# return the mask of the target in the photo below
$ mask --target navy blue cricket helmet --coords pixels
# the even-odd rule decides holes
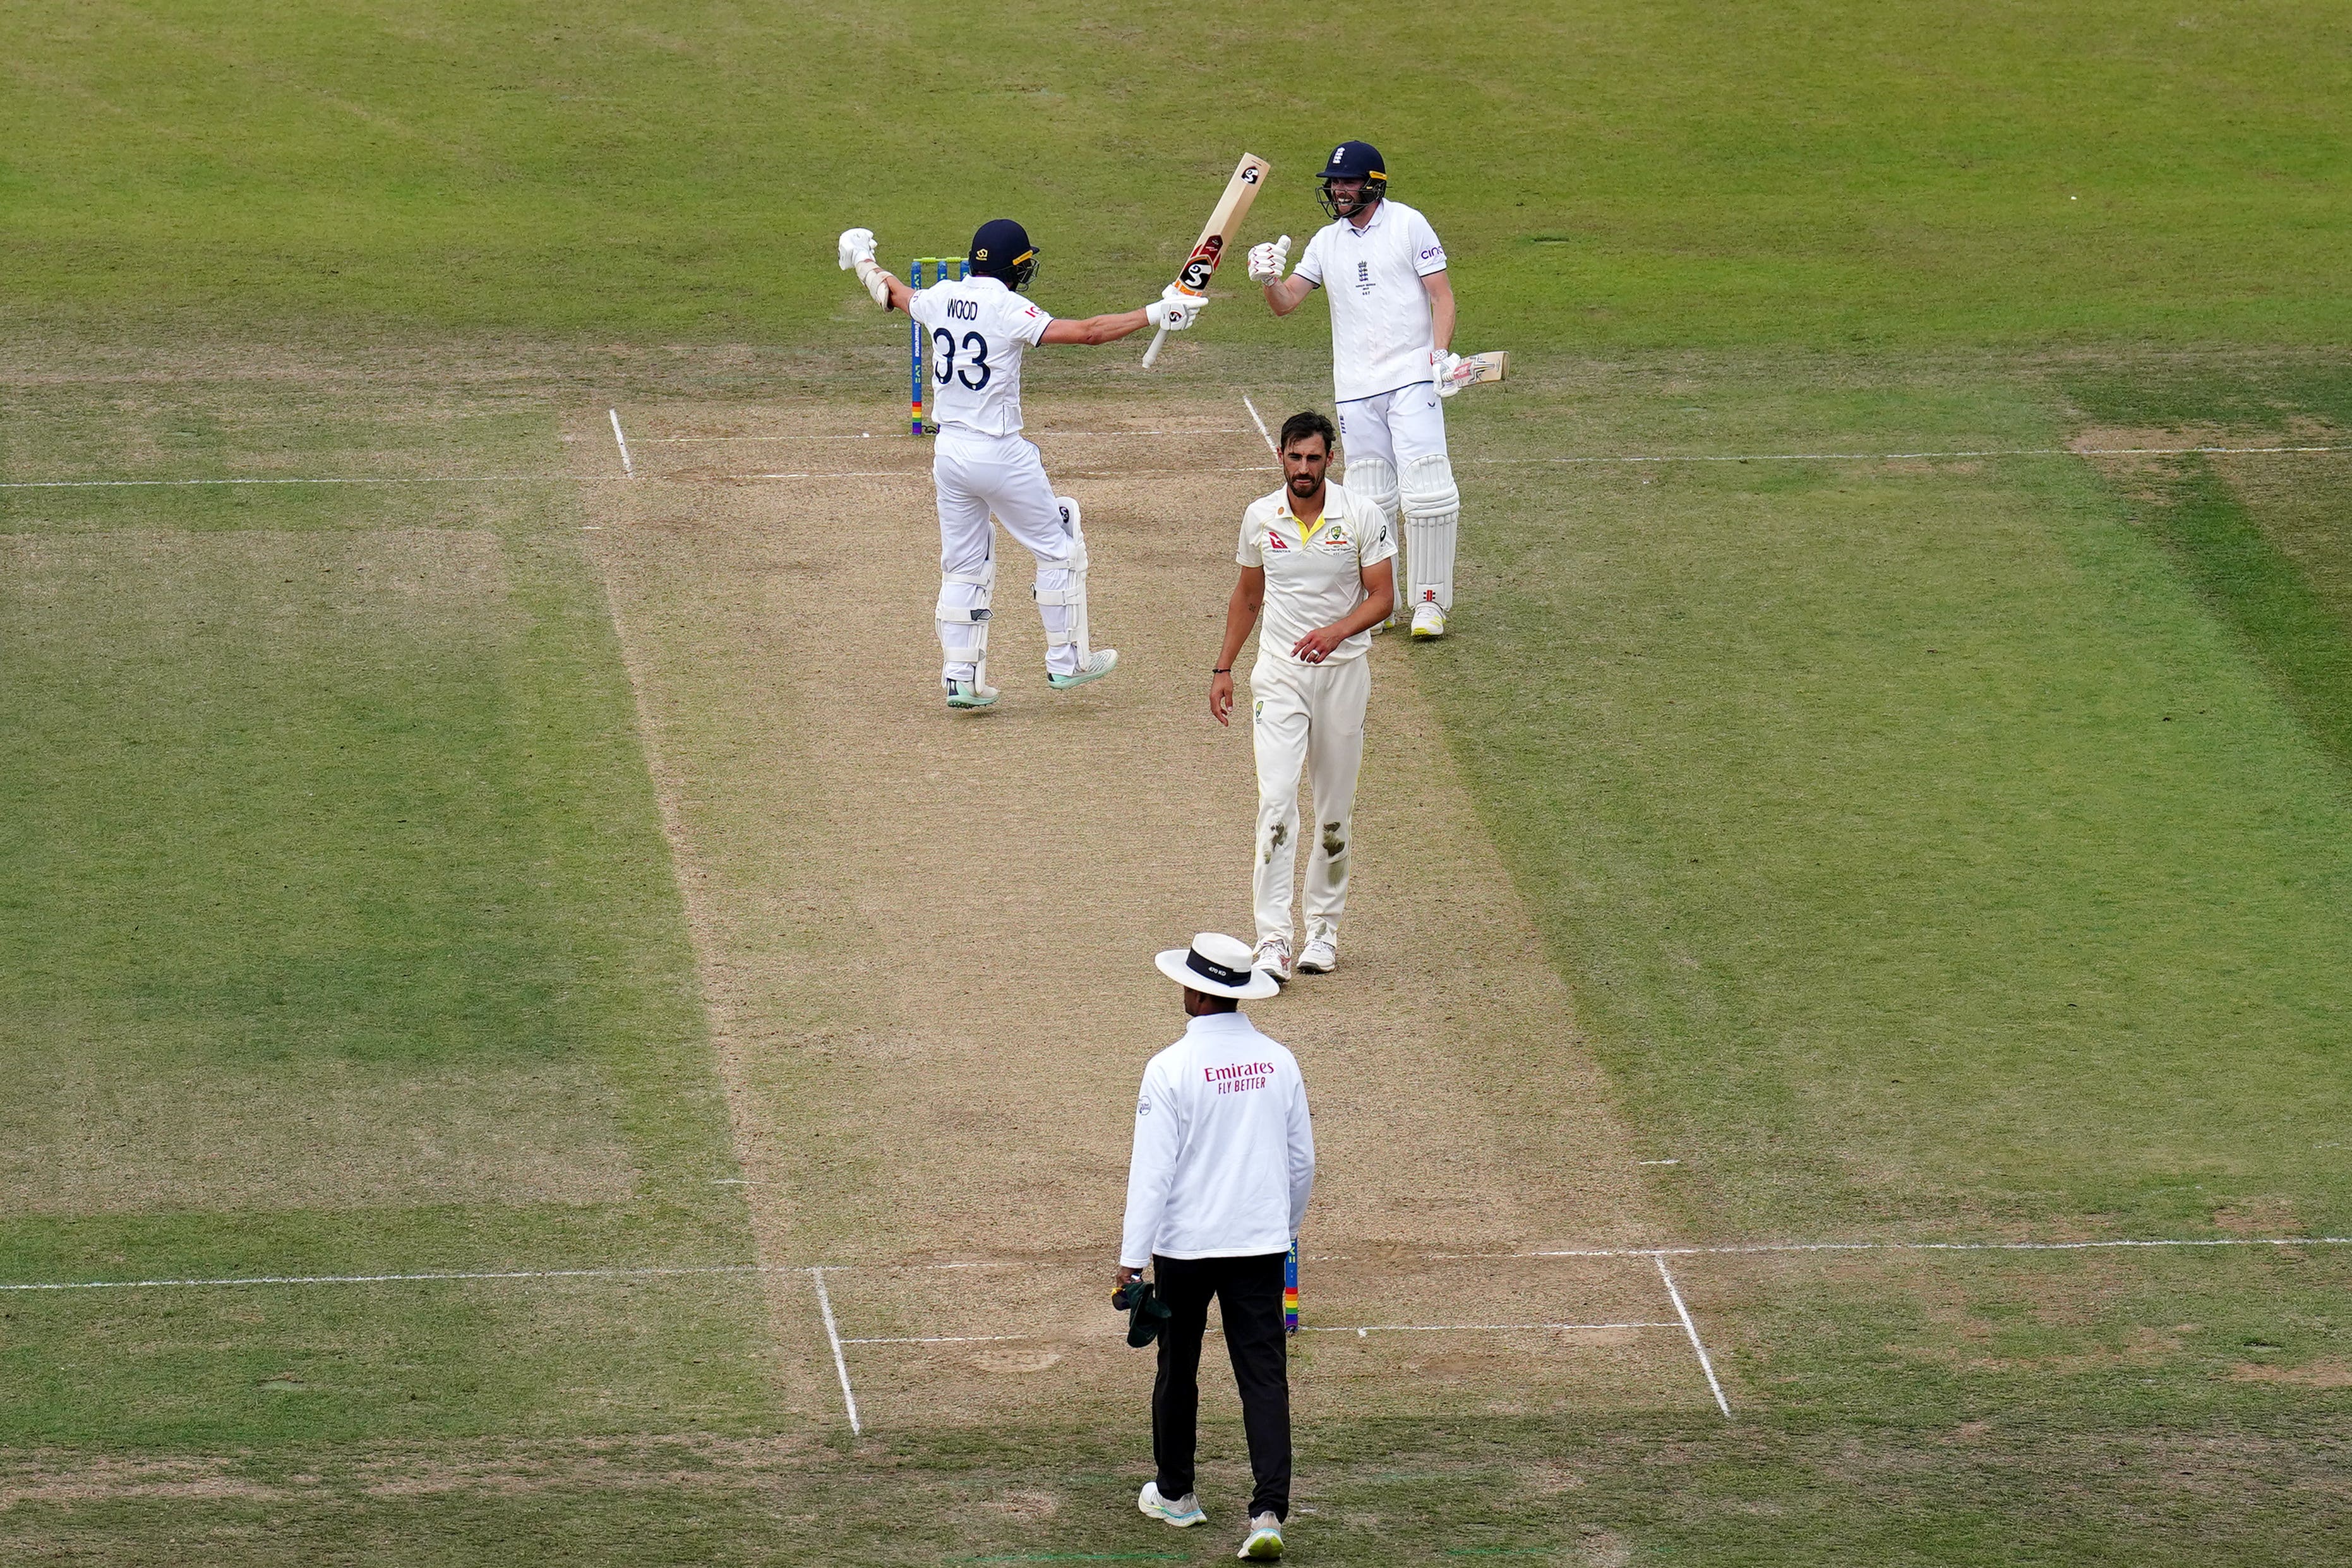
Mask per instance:
[[[1322,187],[1318,200],[1328,216],[1336,219],[1349,216],[1386,197],[1387,177],[1380,152],[1367,141],[1353,140],[1338,144],[1318,178]],[[1331,193],[1331,183],[1336,180],[1363,180],[1360,195],[1349,199],[1345,205]]]
[[[967,271],[998,278],[1014,291],[1024,289],[1035,274],[1037,252],[1021,225],[1012,219],[1001,218],[985,222],[974,234],[967,261]]]

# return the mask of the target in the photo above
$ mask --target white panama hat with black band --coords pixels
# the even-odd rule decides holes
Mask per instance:
[[[1204,933],[1196,935],[1190,948],[1172,949],[1158,953],[1155,962],[1161,973],[1183,987],[1216,997],[1243,1000],[1259,999],[1275,995],[1280,988],[1272,973],[1253,968],[1254,950],[1236,938],[1220,934]]]

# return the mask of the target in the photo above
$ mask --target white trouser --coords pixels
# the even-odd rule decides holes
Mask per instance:
[[[1365,656],[1313,666],[1262,653],[1252,669],[1253,734],[1260,800],[1254,847],[1254,897],[1256,937],[1293,939],[1293,888],[1299,827],[1298,793],[1303,771],[1311,788],[1315,833],[1305,880],[1305,936],[1335,943],[1349,880],[1352,805],[1361,761],[1370,663]]]
[[[1442,404],[1433,384],[1418,383],[1370,398],[1336,404],[1344,455],[1349,461],[1378,458],[1401,474],[1405,464],[1421,455],[1448,455]]]
[[[934,477],[941,534],[942,607],[970,608],[982,603],[987,589],[952,580],[981,575],[993,550],[991,514],[1037,559],[1037,585],[1047,591],[1066,591],[1072,586],[1068,563],[1073,547],[1035,445],[1020,436],[985,436],[951,425],[942,429],[934,455]],[[1062,674],[1076,672],[1078,663],[1076,643],[1067,638],[1073,612],[1067,604],[1039,601],[1038,609],[1049,635],[1048,668]],[[972,664],[948,662],[942,676],[955,680],[973,679]],[[954,622],[939,622],[943,649],[960,645]]]

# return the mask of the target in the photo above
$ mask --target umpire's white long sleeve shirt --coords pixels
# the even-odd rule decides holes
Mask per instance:
[[[1286,1252],[1303,1220],[1312,1186],[1315,1157],[1306,1091],[1295,1059],[1289,1050],[1262,1034],[1238,1011],[1193,1018],[1183,1039],[1157,1054],[1146,1068],[1137,1105],[1120,1263],[1143,1269],[1155,1253],[1181,1260]]]

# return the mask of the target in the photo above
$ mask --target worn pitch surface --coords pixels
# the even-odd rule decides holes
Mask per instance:
[[[1268,455],[1234,401],[1051,406],[1032,423],[1059,488],[1081,500],[1090,548],[1093,640],[1121,650],[1118,675],[1068,695],[1046,688],[1027,558],[1002,538],[991,672],[1005,696],[992,712],[951,716],[940,702],[931,609],[938,580],[928,444],[894,434],[863,439],[835,413],[676,404],[629,411],[639,478],[623,481],[601,409],[576,418],[572,443],[678,859],[766,1261],[791,1264],[1011,1263],[965,1270],[852,1268],[827,1277],[848,1339],[952,1338],[950,1344],[850,1346],[882,1418],[921,1421],[1100,1397],[1126,1357],[1103,1298],[1118,1238],[1133,1089],[1146,1058],[1181,1030],[1176,995],[1149,959],[1202,928],[1246,933],[1254,782],[1246,729],[1212,723],[1204,701],[1241,507],[1275,482]],[[1307,1248],[1348,1258],[1307,1268],[1309,1324],[1648,1323],[1672,1315],[1650,1270],[1455,1263],[1438,1280],[1419,1257],[1651,1239],[1627,1137],[1416,684],[1412,647],[1381,640],[1341,966],[1251,1011],[1300,1055],[1316,1109],[1321,1169]],[[1471,1380],[1499,1398],[1681,1404],[1706,1397],[1681,1337],[1652,1329],[1580,1331],[1534,1327],[1307,1340],[1303,1370],[1407,1389]],[[752,443],[672,440],[711,434],[794,437]]]

